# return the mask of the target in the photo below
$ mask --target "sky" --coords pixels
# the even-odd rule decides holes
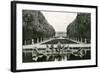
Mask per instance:
[[[49,24],[53,26],[56,32],[66,32],[66,29],[69,24],[76,18],[77,14],[78,13],[74,13],[62,12],[53,12],[41,11],[49,23]]]

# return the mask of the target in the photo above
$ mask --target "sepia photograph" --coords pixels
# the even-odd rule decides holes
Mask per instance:
[[[97,67],[97,6],[80,5],[66,4],[51,3],[33,2],[29,2],[23,1],[25,2],[16,1],[12,1],[11,6],[11,68],[12,72],[25,71],[34,71],[45,70],[64,69],[76,68],[93,67]]]
[[[22,29],[23,37],[22,35],[23,41],[22,39],[23,43],[22,53],[23,57],[23,63],[34,62],[39,62],[56,61],[62,61],[79,60],[84,60],[91,59],[91,13],[87,13],[71,12],[61,12],[49,11],[45,11],[27,10],[22,10]]]

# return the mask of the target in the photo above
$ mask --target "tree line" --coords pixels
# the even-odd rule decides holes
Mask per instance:
[[[67,36],[70,38],[78,38],[80,41],[81,38],[84,39],[86,38],[88,41],[88,43],[90,43],[91,37],[91,14],[89,13],[78,13],[75,20],[69,24],[69,26],[67,28]]]
[[[34,43],[37,43],[37,40],[41,41],[42,40],[45,38],[52,37],[55,35],[55,30],[54,29],[48,22],[45,18],[43,14],[39,11],[29,10],[23,10],[22,13],[22,18],[23,22],[22,20],[23,28],[23,43],[24,45],[26,40],[26,44],[31,44],[31,40],[34,39]]]

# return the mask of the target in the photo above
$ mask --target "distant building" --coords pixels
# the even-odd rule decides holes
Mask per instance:
[[[54,36],[59,37],[65,37],[66,36],[66,32],[56,32],[56,35]]]

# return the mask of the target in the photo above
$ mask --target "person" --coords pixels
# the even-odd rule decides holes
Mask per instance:
[[[63,60],[62,59],[61,52],[62,46],[61,48],[61,43],[59,42],[58,41],[57,46],[56,53],[57,51],[55,58],[59,61]]]
[[[67,59],[69,59],[71,54],[71,50],[68,44],[67,49]]]
[[[78,50],[73,52],[70,56],[70,59],[73,60],[77,60],[84,59],[85,52],[83,48],[79,48]]]
[[[47,44],[46,47],[46,51],[48,55],[51,51],[51,50]]]
[[[65,48],[65,44],[64,44],[61,49],[60,52],[62,59],[65,60],[65,53],[64,52]]]
[[[55,45],[51,44],[50,49],[53,55],[54,51],[54,46]]]
[[[37,61],[39,52],[37,48],[38,47],[34,47],[32,53],[32,59],[35,63]]]
[[[57,51],[59,55],[60,53],[60,51],[62,47],[61,48],[61,44],[62,43],[58,42],[56,51]]]
[[[85,56],[85,50],[82,48],[81,47],[78,51],[78,54],[81,59]]]
[[[46,53],[46,58],[48,59],[46,59],[48,62],[51,55],[51,50],[47,44],[46,46],[46,51],[45,49]]]
[[[51,52],[51,56],[49,57],[49,61],[54,61],[55,60],[54,49],[55,49],[53,44],[51,44],[50,48]]]
[[[43,62],[47,61],[47,56],[44,54],[41,53],[38,55],[37,62]]]

